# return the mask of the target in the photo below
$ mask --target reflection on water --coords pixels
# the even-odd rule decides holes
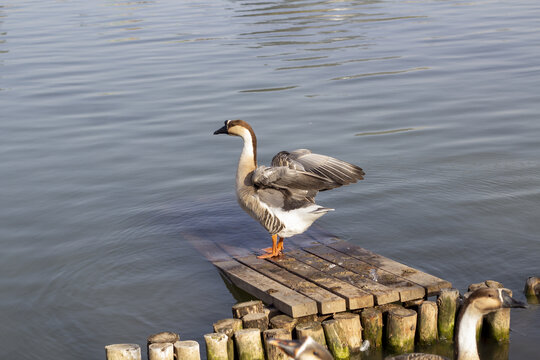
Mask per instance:
[[[45,1],[9,0],[0,5],[0,175],[0,290],[0,340],[4,357],[18,359],[43,358],[100,358],[106,343],[136,342],[143,345],[148,334],[165,330],[179,331],[183,339],[202,340],[211,323],[229,315],[232,302],[245,296],[227,288],[216,270],[197,249],[216,243],[238,248],[269,247],[269,235],[237,206],[234,197],[234,175],[240,144],[210,135],[227,118],[243,118],[253,125],[259,137],[259,163],[266,165],[277,151],[307,148],[361,165],[368,174],[361,184],[318,195],[318,203],[337,210],[321,218],[303,240],[329,233],[446,279],[462,291],[471,283],[494,278],[519,295],[526,278],[538,272],[540,178],[540,107],[537,34],[540,6],[529,1],[283,1]],[[506,349],[487,343],[484,349],[511,359],[535,358],[540,337],[538,306],[512,313],[512,341]],[[447,355],[445,348],[432,351]],[[373,360],[384,355],[371,353]]]
[[[408,69],[396,69],[391,61],[401,59],[399,53],[386,56],[370,58],[354,57],[363,55],[362,51],[376,46],[376,39],[363,28],[363,23],[374,22],[390,22],[417,21],[427,16],[421,15],[393,16],[384,12],[379,1],[286,1],[267,3],[244,3],[245,9],[237,10],[238,16],[255,19],[246,23],[253,31],[240,34],[243,43],[248,43],[251,48],[256,49],[268,48],[277,50],[276,54],[257,55],[262,58],[270,58],[274,60],[270,65],[276,71],[297,71],[301,69],[316,69],[324,67],[338,67],[346,64],[352,69],[354,64],[366,61],[389,61],[384,70],[373,73],[348,73],[344,75],[328,77],[332,80],[341,80],[354,79],[369,76],[394,75],[412,71],[426,70],[430,67],[416,67]],[[281,87],[271,87],[272,90],[286,90],[300,86],[295,84]],[[294,66],[280,66],[278,62],[288,62],[290,61],[301,62]],[[309,56],[313,52],[324,52],[326,56]],[[292,49],[287,53],[283,53],[283,49]]]
[[[417,130],[420,128],[406,128],[402,129],[398,129],[388,130],[378,131],[366,132],[355,134],[357,136],[363,136],[382,135],[392,134],[396,133],[410,131]]]

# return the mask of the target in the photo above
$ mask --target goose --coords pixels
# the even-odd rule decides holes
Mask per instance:
[[[471,293],[466,299],[460,311],[457,321],[457,334],[455,337],[455,358],[458,360],[479,360],[476,339],[476,326],[483,316],[501,308],[526,308],[525,304],[511,297],[506,289],[482,288]],[[332,359],[332,355],[321,345],[313,341],[304,340],[303,342],[296,341],[292,341],[273,340],[273,344],[279,347],[294,359],[301,360],[321,360]],[[386,360],[449,360],[439,355],[418,353],[411,353],[386,358]],[[307,355],[304,357],[304,351]]]
[[[300,149],[289,152],[281,151],[273,157],[271,166],[257,166],[257,139],[251,126],[243,120],[226,120],[224,126],[213,133],[242,137],[243,141],[243,147],[240,157],[236,177],[236,195],[240,206],[269,232],[272,238],[272,248],[262,249],[266,252],[258,258],[268,258],[278,256],[283,252],[283,239],[305,232],[313,222],[328,212],[334,210],[315,204],[314,198],[318,192],[328,190],[353,183],[363,179],[364,171],[358,166],[327,156],[313,153],[306,149]]]

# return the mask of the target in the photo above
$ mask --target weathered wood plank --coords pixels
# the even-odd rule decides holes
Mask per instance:
[[[266,303],[271,304],[281,311],[293,317],[299,317],[308,315],[317,314],[317,305],[315,301],[284,286],[275,281],[236,261],[235,260],[215,262],[213,264],[224,272],[224,273],[235,285]]]
[[[310,253],[303,250],[296,250],[287,252],[287,256],[291,256],[302,262],[339,279],[347,282],[373,295],[376,303],[378,305],[394,302],[400,300],[400,294],[398,290],[384,285],[372,280],[364,275],[359,274],[349,270],[341,266]]]
[[[200,253],[208,260],[212,262],[230,260],[231,256],[226,253],[219,247],[218,247],[214,241],[202,238],[196,235],[188,233],[181,233],[181,236]]]
[[[296,275],[277,265],[265,260],[259,259],[252,254],[251,256],[239,257],[235,259],[266,276],[312,299],[317,303],[320,314],[327,314],[346,311],[346,301],[341,297],[332,293],[321,287]]]
[[[395,261],[355,245],[353,245],[344,241],[340,241],[327,245],[330,247],[344,253],[366,262],[372,265],[387,271],[426,288],[428,297],[429,296],[436,294],[443,288],[451,288],[451,283],[447,281]]]
[[[323,245],[318,245],[311,247],[305,248],[305,250],[326,260],[339,265],[351,271],[361,275],[367,278],[375,278],[376,282],[383,285],[394,289],[399,292],[399,299],[403,302],[415,299],[423,298],[425,295],[425,291],[424,287],[418,285],[385,270],[354,257],[353,254],[348,255],[333,248]]]
[[[297,260],[292,257],[286,256],[275,258],[270,258],[269,261],[282,267],[293,273],[294,273],[344,298],[347,302],[347,308],[351,310],[373,306],[374,302],[373,295],[370,294],[348,283],[338,279]]]

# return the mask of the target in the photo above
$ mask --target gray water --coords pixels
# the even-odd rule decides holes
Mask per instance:
[[[265,164],[277,151],[304,147],[358,164],[366,170],[366,179],[358,184],[318,195],[319,204],[337,209],[316,222],[321,230],[451,281],[462,292],[471,283],[492,279],[500,281],[521,299],[526,277],[540,274],[540,3],[536,1],[314,1],[204,1],[44,1],[6,0],[0,6],[0,343],[2,359],[101,359],[105,344],[131,342],[143,344],[151,333],[167,330],[179,332],[182,339],[198,340],[204,353],[203,336],[216,320],[230,316],[230,306],[237,301],[214,267],[189,243],[195,239],[225,240],[248,244],[252,240],[268,244],[268,234],[237,207],[233,192],[235,168],[241,145],[239,139],[211,135],[226,119],[241,118],[251,123],[259,137],[259,162]],[[540,312],[538,306],[513,311],[510,349],[491,347],[494,352],[509,351],[509,359],[537,358],[540,340]]]

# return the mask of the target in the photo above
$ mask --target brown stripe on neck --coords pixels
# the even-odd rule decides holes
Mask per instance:
[[[239,120],[231,120],[228,125],[229,128],[233,126],[240,126],[248,130],[250,133],[252,141],[252,145],[254,158],[254,162],[255,168],[257,165],[257,139],[253,129],[252,128],[248,123],[242,120],[238,119]]]

